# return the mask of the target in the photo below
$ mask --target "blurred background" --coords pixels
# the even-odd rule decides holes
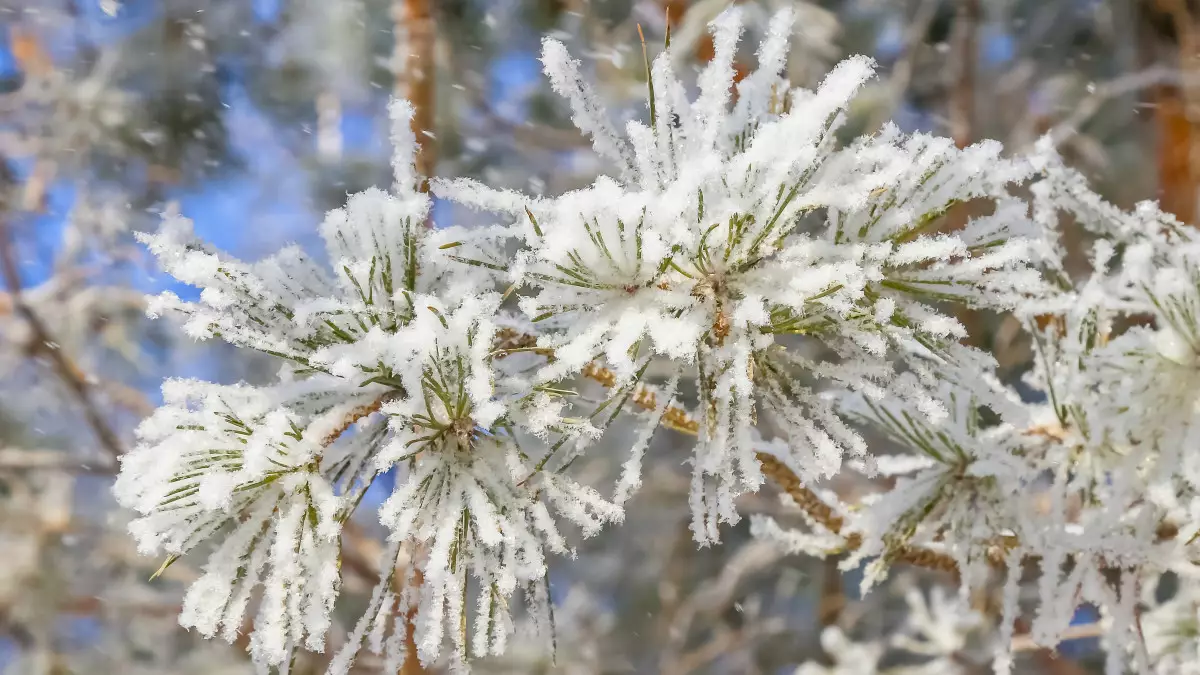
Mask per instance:
[[[203,641],[175,624],[184,585],[198,574],[185,558],[149,582],[162,560],[139,557],[108,492],[118,455],[134,442],[133,428],[158,402],[163,377],[195,377],[222,382],[270,380],[277,366],[266,357],[189,339],[171,322],[146,319],[143,294],[171,290],[186,298],[197,293],[159,273],[133,234],[156,228],[160,213],[174,202],[206,240],[244,259],[261,258],[292,242],[322,256],[317,224],[349,193],[390,182],[385,105],[392,94],[412,98],[423,130],[421,169],[549,195],[580,186],[605,170],[541,76],[538,52],[544,34],[564,39],[618,117],[645,116],[645,79],[638,25],[655,55],[669,23],[681,72],[694,73],[713,52],[704,28],[731,0],[0,0],[0,498],[0,674],[228,674],[253,672],[240,645]],[[787,4],[798,12],[788,76],[794,85],[813,86],[838,59],[858,52],[876,58],[881,73],[852,109],[850,132],[870,132],[889,119],[904,129],[952,136],[959,145],[990,137],[1019,152],[1047,133],[1105,197],[1125,207],[1155,197],[1187,223],[1197,220],[1200,151],[1200,2],[1173,0],[744,0],[748,27],[737,67],[749,70],[768,15]],[[885,587],[860,599],[857,575],[838,573],[836,562],[789,556],[733,527],[719,548],[697,550],[688,532],[683,443],[663,433],[628,522],[580,545],[578,561],[554,560],[551,576],[559,630],[557,661],[518,641],[506,658],[478,665],[484,673],[793,673],[803,662],[829,663],[821,629],[835,624],[862,641],[890,634],[906,607],[905,592],[926,585],[925,573],[899,570]],[[378,575],[379,526],[372,509],[391,489],[384,476],[345,535],[345,585],[332,643],[345,638]],[[1062,675],[1096,672],[1101,661],[1095,638],[1083,631],[1056,655],[1032,647],[1021,652],[1017,672]],[[1027,356],[1010,321],[978,318],[976,343],[994,351],[1004,368],[1020,369]],[[770,488],[746,501],[745,511],[796,520]],[[967,641],[948,673],[988,673],[987,658]],[[477,224],[481,216],[437,204],[436,223]],[[601,480],[621,459],[598,453],[580,473]],[[297,664],[298,672],[323,672],[320,655]],[[1068,230],[1067,243],[1077,253],[1087,244]],[[366,658],[356,672],[379,672]],[[865,486],[834,484],[849,494]]]

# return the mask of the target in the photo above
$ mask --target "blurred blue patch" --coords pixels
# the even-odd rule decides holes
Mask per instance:
[[[224,251],[233,251],[239,248],[249,224],[246,217],[249,205],[255,196],[256,188],[252,181],[245,178],[233,178],[207,182],[196,191],[177,196],[181,213],[193,220],[197,236],[209,244]]]
[[[45,193],[45,209],[41,212],[18,219],[14,225],[19,231],[21,248],[17,251],[22,284],[26,287],[36,286],[47,280],[53,273],[54,257],[60,247],[65,215],[71,210],[76,194],[74,184],[56,180],[50,184]],[[34,163],[27,159],[10,160],[8,164],[18,184],[22,184],[30,178]]]
[[[365,513],[373,513],[391,494],[395,488],[397,468],[394,466],[376,477],[362,499],[360,509]]]
[[[374,156],[382,152],[384,157],[390,157],[390,142],[386,134],[380,134],[377,125],[381,117],[386,118],[386,113],[369,109],[352,109],[344,108],[341,115],[340,126],[343,148],[347,155],[362,156]]]
[[[1097,653],[1100,649],[1100,637],[1089,637],[1064,642],[1059,645],[1057,650],[1062,656],[1073,659],[1077,659]],[[1096,607],[1086,603],[1077,608],[1069,625],[1074,626],[1087,625],[1098,622],[1101,617]]]
[[[93,616],[59,617],[56,627],[59,638],[69,649],[82,649],[93,645],[102,637],[102,626],[99,618]]]
[[[549,570],[549,595],[551,603],[555,606],[561,606],[566,598],[573,584],[574,580],[564,565],[550,565]],[[610,611],[615,609],[615,603],[613,598],[605,598],[598,598],[603,609]]]
[[[1069,625],[1085,625],[1094,623],[1100,619],[1099,613],[1093,605],[1087,604],[1079,606],[1076,610]]]
[[[1016,54],[1016,45],[1011,33],[995,27],[991,26],[985,30],[984,38],[980,47],[980,56],[984,63],[990,66],[1002,65],[1012,60]]]
[[[454,225],[454,206],[449,202],[440,198],[434,197],[432,201],[431,212],[434,226],[440,228]]]
[[[528,115],[528,97],[537,89],[541,79],[541,65],[534,52],[522,51],[509,51],[497,57],[492,63],[488,72],[487,98],[493,113],[505,121],[514,124],[524,123]]]
[[[274,24],[279,20],[283,7],[283,0],[252,0],[252,11],[256,19],[260,22],[266,24]]]
[[[160,7],[160,0],[116,0],[116,12],[111,15],[104,11],[99,0],[84,0],[73,4],[80,10],[79,18],[83,33],[92,44],[103,45],[115,43],[150,25],[157,18]]]
[[[1011,384],[1018,394],[1023,402],[1031,404],[1038,404],[1045,403],[1048,399],[1047,393],[1043,391],[1033,388],[1022,379],[1016,379]]]
[[[317,221],[307,190],[307,174],[298,159],[285,143],[283,131],[252,102],[235,70],[231,69],[229,82],[222,95],[231,149],[247,163],[241,172],[231,173],[172,195],[180,204],[181,212],[194,221],[196,234],[208,243],[247,261],[254,261],[276,251],[285,241],[295,241],[312,254],[320,251]]]
[[[20,653],[20,649],[18,643],[14,640],[5,636],[0,636],[0,672],[7,672],[12,664],[14,664]]]
[[[23,74],[12,50],[10,30],[7,25],[0,24],[0,94],[10,93],[19,89],[23,82]]]
[[[934,128],[934,117],[926,110],[914,106],[911,101],[906,100],[901,102],[894,113],[892,121],[903,131],[907,133],[932,132]]]
[[[893,19],[886,22],[877,33],[873,50],[877,59],[881,61],[889,61],[899,57],[903,53],[905,46],[904,26],[899,20]]]

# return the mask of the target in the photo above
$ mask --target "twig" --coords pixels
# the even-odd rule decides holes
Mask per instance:
[[[762,467],[763,474],[773,480],[803,510],[815,521],[835,535],[842,536],[844,520],[814,492],[803,484],[795,473],[775,457],[759,451],[756,455]],[[948,555],[925,548],[905,546],[890,552],[891,560],[958,575],[957,563]],[[667,408],[662,425],[685,434],[698,435],[699,422],[682,409],[672,406]],[[583,375],[609,388],[616,380],[615,372],[591,362],[583,371]],[[648,387],[641,385],[630,399],[641,409],[651,411],[657,409],[656,394]],[[862,544],[861,534],[851,532],[844,536],[846,551],[857,550]]]
[[[829,555],[824,558],[822,568],[822,581],[817,610],[818,623],[823,627],[827,627],[837,624],[848,602],[843,587],[843,576],[840,569],[838,556]]]
[[[389,391],[369,402],[356,407],[348,412],[338,426],[325,435],[320,442],[321,447],[327,447],[331,445],[347,431],[351,426],[374,413],[379,411],[383,404],[393,396],[393,392]]]
[[[24,301],[19,271],[13,249],[10,229],[6,219],[0,216],[0,263],[9,293],[9,298],[15,313],[23,318],[29,325],[34,337],[32,347],[47,357],[82,409],[86,420],[104,449],[114,459],[122,455],[122,445],[101,414],[92,397],[92,388],[83,372],[56,343],[47,327],[34,310]]]
[[[115,471],[117,465],[106,456],[97,457],[97,462],[90,462],[70,453],[49,449],[8,448],[0,448],[0,471],[38,471],[51,470],[84,473],[98,475],[112,475]]]
[[[1179,84],[1188,79],[1175,69],[1162,67],[1155,67],[1138,72],[1124,75],[1094,86],[1088,96],[1078,103],[1072,114],[1047,132],[1056,148],[1079,132],[1079,128],[1094,116],[1104,104],[1113,99],[1144,89],[1165,84]]]
[[[759,540],[751,540],[745,544],[729,559],[716,577],[703,584],[687,597],[673,617],[666,636],[667,640],[660,672],[678,674],[687,673],[710,660],[709,653],[705,648],[689,653],[682,652],[697,617],[718,615],[727,608],[734,606],[739,596],[738,591],[745,580],[762,571],[775,565],[783,555],[779,548],[770,543]]]
[[[720,630],[711,639],[695,649],[682,655],[672,667],[661,671],[668,675],[685,675],[702,669],[716,660],[730,655],[763,638],[782,633],[784,629],[781,619],[762,621],[761,629],[755,630],[751,626],[733,629]]]
[[[798,476],[774,456],[760,452],[756,454],[761,464],[764,475],[770,478],[791,497],[793,501],[815,521],[833,534],[841,536],[844,525],[844,519],[810,489],[802,484]],[[904,546],[890,552],[892,562],[898,562],[949,573],[957,576],[959,572],[956,561],[946,554],[920,547]],[[860,533],[852,532],[844,536],[846,551],[856,551],[863,543]]]
[[[1099,637],[1104,634],[1104,627],[1098,622],[1070,626],[1059,635],[1060,642]],[[1029,632],[1014,635],[1011,645],[1014,652],[1039,650],[1044,648],[1034,641]]]
[[[856,551],[863,543],[861,534],[856,532],[842,533],[846,522],[836,511],[811,489],[804,485],[798,476],[778,458],[764,451],[755,453],[764,475],[776,483],[810,518],[832,534],[843,537],[846,551]],[[958,576],[960,572],[956,561],[950,555],[931,549],[914,546],[901,546],[887,552],[891,562],[908,564]],[[670,405],[663,419],[662,426],[693,436],[698,434],[700,423],[683,409]],[[1005,553],[1020,545],[1014,536],[999,538],[987,557],[989,564],[998,569],[1005,569]],[[582,374],[608,388],[613,387],[617,379],[614,371],[592,362],[583,369]],[[635,405],[644,410],[652,411],[657,409],[656,393],[651,387],[640,385],[630,398]],[[1156,531],[1157,541],[1161,542],[1173,539],[1178,535],[1178,528],[1168,521],[1161,521]],[[1028,433],[1046,435],[1054,432],[1043,428],[1035,428]]]
[[[963,148],[972,142],[974,133],[976,62],[978,38],[978,28],[982,15],[981,0],[960,0],[952,34],[954,58],[952,60],[949,113],[951,135],[958,147]]]
[[[918,47],[937,13],[939,3],[935,0],[921,0],[914,15],[905,32],[903,51],[894,65],[891,77],[887,83],[888,94],[886,102],[881,106],[867,128],[876,129],[893,116],[894,111],[908,87],[912,78]]]

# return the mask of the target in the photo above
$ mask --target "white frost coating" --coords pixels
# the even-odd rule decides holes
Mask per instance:
[[[373,650],[393,672],[406,656],[404,617],[415,608],[419,658],[466,669],[468,656],[503,653],[516,626],[511,610],[518,591],[528,604],[529,622],[551,634],[548,553],[573,554],[568,529],[589,536],[625,518],[660,426],[694,436],[689,502],[694,538],[709,545],[741,517],[738,498],[766,483],[761,452],[795,476],[782,476],[805,530],[755,516],[750,532],[789,552],[845,555],[844,569],[867,563],[864,590],[880,582],[899,559],[957,571],[961,596],[909,594],[909,625],[886,646],[923,657],[921,672],[945,673],[980,623],[960,603],[1007,567],[998,640],[984,644],[998,671],[1012,670],[1013,622],[1029,601],[1029,640],[1051,647],[1063,638],[1081,602],[1103,608],[1108,672],[1186,673],[1200,646],[1179,630],[1196,616],[1195,546],[1200,520],[1200,246],[1193,231],[1149,203],[1127,213],[1101,200],[1042,143],[1032,157],[1010,157],[993,141],[958,149],[950,139],[903,133],[893,125],[844,143],[838,133],[875,64],[856,56],[835,67],[815,91],[788,89],[782,75],[794,16],[785,10],[769,22],[756,69],[732,90],[742,15],[735,7],[711,25],[716,55],[700,74],[695,100],[664,53],[651,64],[654,118],[627,122],[622,137],[561,42],[545,40],[542,59],[553,89],[568,99],[574,122],[620,173],[556,197],[536,198],[462,179],[432,181],[438,196],[501,217],[489,228],[426,227],[431,205],[415,169],[410,104],[391,105],[394,188],[354,194],[320,225],[330,266],[317,265],[295,246],[254,264],[236,260],[197,241],[188,219],[170,212],[158,233],[141,238],[170,274],[201,289],[196,303],[166,293],[150,303],[151,313],[181,315],[185,333],[271,354],[281,363],[279,381],[263,387],[167,380],[163,405],[143,423],[114,488],[141,552],[178,556],[204,545],[210,556],[184,598],[180,622],[232,642],[255,603],[250,650],[261,666],[286,664],[295,649],[323,650],[340,584],[339,530],[377,475],[394,470],[397,484],[378,514],[390,539],[381,582],[329,672],[348,673],[360,648]],[[956,317],[967,307],[1011,313],[1034,336],[1023,396],[1000,382],[994,357],[959,342],[975,337]],[[638,423],[615,486],[587,486],[570,471],[579,457],[609,451],[610,427]],[[875,673],[884,645],[858,645],[831,628],[821,636],[833,666],[803,665],[802,673]],[[1094,235],[1093,272],[1080,282],[1064,272],[1057,220],[1064,212]],[[1189,578],[1177,602],[1146,599],[1147,586],[1167,570]],[[977,216],[946,232],[944,216],[966,201]],[[845,483],[876,491],[848,504],[831,489]],[[681,408],[676,391],[698,394],[694,411]],[[1016,574],[1037,559],[1036,581]]]
[[[698,126],[698,132],[691,141],[696,144],[695,152],[706,153],[715,149],[719,139],[723,140],[725,123],[734,74],[733,63],[735,52],[743,27],[740,8],[733,7],[721,14],[710,26],[714,55],[699,76],[700,93],[692,108],[693,121]]]
[[[941,299],[1005,308],[1048,293],[1018,236],[1037,231],[1007,187],[1030,176],[1031,164],[999,158],[999,145],[986,143],[959,151],[948,139],[902,135],[894,128],[839,148],[834,136],[849,103],[874,70],[871,60],[857,56],[837,66],[814,93],[778,91],[791,12],[774,17],[761,50],[759,69],[742,82],[737,104],[730,104],[733,56],[742,25],[736,7],[713,22],[715,56],[700,75],[698,99],[689,102],[664,55],[654,60],[655,125],[627,124],[635,175],[618,180],[602,177],[588,187],[536,203],[535,218],[524,229],[513,280],[534,290],[519,306],[542,330],[537,344],[556,353],[537,376],[549,382],[581,372],[600,354],[622,387],[653,357],[700,369],[703,404],[692,497],[699,541],[716,540],[717,524],[736,518],[731,500],[762,483],[748,438],[758,408],[783,421],[799,444],[790,450],[809,477],[835,474],[846,449],[862,454],[862,439],[839,424],[836,413],[810,390],[789,384],[791,363],[773,365],[763,356],[779,335],[820,333],[821,339],[848,359],[845,366],[821,365],[822,375],[845,386],[922,402],[925,414],[939,412],[924,383],[896,381],[889,359],[925,360],[912,346],[947,342],[964,334],[961,325],[933,303]],[[547,41],[546,73],[577,110],[589,113],[579,128],[607,139],[611,131],[561,44]],[[994,199],[997,209],[956,234],[924,235],[926,224],[959,200]],[[472,206],[495,204],[497,212],[518,217],[515,200],[499,200],[460,182],[450,196]],[[823,213],[824,227],[801,234],[801,221]],[[870,376],[859,364],[872,361]],[[985,248],[1007,238],[1006,247]]]
[[[610,122],[602,105],[579,71],[580,62],[571,58],[564,44],[551,38],[544,38],[541,60],[546,74],[554,91],[568,100],[572,111],[572,120],[580,131],[592,138],[593,146],[598,154],[616,164],[621,173],[629,171],[631,164],[629,149]]]
[[[393,151],[391,161],[393,170],[394,190],[399,194],[406,194],[419,189],[422,178],[416,175],[415,158],[417,150],[415,137],[411,127],[414,111],[411,103],[403,99],[392,99],[389,105],[390,129],[390,139]]]
[[[614,504],[623,505],[640,486],[643,458],[653,437],[654,432],[660,424],[668,408],[673,405],[679,377],[675,376],[658,395],[658,404],[650,419],[650,423],[641,429],[630,451],[630,457],[626,460],[614,492]]]
[[[783,73],[787,59],[789,47],[788,42],[793,30],[795,14],[791,8],[786,7],[771,17],[766,36],[757,53],[758,62],[756,70],[737,84],[737,99],[730,117],[731,127],[725,131],[733,136],[743,131],[749,122],[760,119],[769,112],[769,108],[773,101],[781,100],[786,94]]]
[[[244,386],[224,387],[196,382],[173,381],[163,388],[167,403],[139,427],[140,445],[122,458],[122,470],[115,489],[119,502],[143,515],[130,525],[143,551],[181,555],[226,525],[232,528],[212,553],[201,577],[186,595],[180,621],[207,636],[218,634],[231,641],[241,625],[251,591],[261,585],[264,598],[251,642],[254,655],[260,662],[277,665],[288,659],[290,645],[306,644],[311,649],[321,650],[340,580],[336,570],[339,551],[341,499],[333,494],[327,481],[307,464],[317,450],[303,441],[276,434],[279,424],[266,421],[280,416],[279,405],[285,390],[257,390]],[[250,449],[268,455],[268,461],[249,462]],[[290,423],[304,421],[292,414]]]

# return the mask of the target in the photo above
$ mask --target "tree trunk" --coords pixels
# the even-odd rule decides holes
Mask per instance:
[[[411,126],[418,147],[415,162],[416,172],[423,177],[422,190],[428,191],[428,180],[435,172],[437,160],[437,148],[435,132],[435,23],[432,0],[394,0],[392,8],[396,44],[394,54],[395,79],[394,84],[394,96],[408,99],[414,110]],[[416,606],[407,611],[404,621],[406,633],[405,644],[407,657],[398,675],[422,675],[427,672],[420,662],[415,641]],[[417,568],[413,583],[418,589],[423,580],[421,572]],[[414,566],[419,552],[414,551],[411,559]],[[431,217],[426,225],[432,226]]]
[[[416,171],[427,179],[436,173],[437,149],[435,130],[435,23],[433,11],[433,0],[395,0],[393,7],[396,37],[395,63],[396,67],[395,96],[409,100],[414,109],[412,128],[417,144]],[[422,189],[427,189],[427,180]]]

